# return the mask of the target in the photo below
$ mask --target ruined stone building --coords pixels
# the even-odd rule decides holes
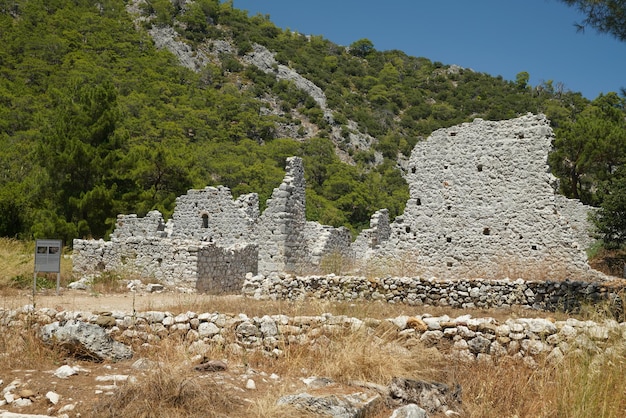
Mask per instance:
[[[324,254],[339,252],[349,256],[351,236],[347,228],[335,228],[305,221],[305,188],[302,158],[292,157],[287,160],[286,175],[281,185],[274,190],[265,211],[260,215],[258,194],[249,194],[233,199],[230,189],[222,186],[193,190],[177,198],[175,212],[166,224],[160,211],[152,211],[142,218],[132,215],[119,215],[110,241],[74,240],[74,272],[79,275],[96,274],[103,271],[123,272],[157,280],[167,285],[207,292],[239,292],[246,273],[301,272],[318,266]]]
[[[545,275],[590,274],[584,251],[591,241],[585,206],[556,194],[556,180],[550,173],[547,163],[553,133],[545,116],[529,114],[512,120],[495,122],[480,120],[437,131],[414,147],[406,176],[411,194],[403,214],[391,222],[385,208],[373,214],[370,227],[352,242],[348,229],[325,226],[305,220],[305,186],[302,160],[296,156],[287,160],[286,175],[281,185],[274,190],[264,212],[260,214],[258,196],[250,193],[234,200],[229,189],[221,186],[189,191],[178,198],[172,218],[166,223],[157,210],[142,218],[132,215],[120,215],[110,241],[74,240],[74,270],[79,276],[105,271],[121,271],[159,280],[164,284],[207,292],[239,292],[246,272],[268,275],[273,272],[307,273],[319,265],[326,254],[336,253],[357,262],[380,259],[408,259],[412,268],[406,275],[434,275],[442,278],[515,274],[514,268],[537,268]]]

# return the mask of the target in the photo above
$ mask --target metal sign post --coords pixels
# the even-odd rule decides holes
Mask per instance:
[[[57,240],[43,239],[41,240],[36,240],[35,253],[35,262],[33,286],[33,296],[36,292],[36,287],[37,273],[42,272],[56,272],[57,274],[56,293],[59,294],[60,286],[60,262],[62,251],[62,240]]]

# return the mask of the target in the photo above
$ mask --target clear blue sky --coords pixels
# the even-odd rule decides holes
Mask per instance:
[[[423,57],[449,65],[454,64],[514,81],[518,72],[527,71],[530,75],[530,83],[534,86],[548,80],[564,83],[566,89],[581,93],[591,100],[600,94],[626,87],[626,43],[618,41],[608,35],[601,35],[591,28],[587,28],[584,33],[577,33],[573,23],[582,21],[584,16],[558,0],[386,0],[233,0],[236,8],[247,10],[251,16],[257,14],[269,14],[272,22],[283,29],[287,28],[304,34],[321,35],[332,42],[346,46],[359,39],[366,38],[372,41],[377,50],[399,49],[411,56]]]

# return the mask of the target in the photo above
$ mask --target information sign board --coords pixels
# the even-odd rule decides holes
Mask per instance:
[[[35,253],[35,273],[40,272],[49,272],[60,273],[60,263],[62,251],[62,240],[50,240],[46,239],[44,240],[36,240]]]

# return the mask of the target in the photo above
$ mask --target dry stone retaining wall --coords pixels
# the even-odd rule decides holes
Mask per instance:
[[[468,361],[491,360],[507,356],[522,360],[533,367],[539,355],[558,361],[569,351],[580,348],[599,353],[617,339],[626,339],[626,323],[609,320],[602,323],[572,319],[557,321],[540,318],[518,318],[499,322],[493,318],[473,318],[469,314],[453,318],[446,315],[435,317],[428,315],[406,316],[384,319],[362,319],[340,315],[324,314],[317,316],[301,316],[269,315],[251,318],[243,314],[202,313],[188,312],[176,315],[169,312],[153,311],[132,313],[116,311],[104,315],[77,311],[59,311],[49,308],[33,310],[31,306],[13,310],[0,309],[0,326],[30,326],[38,327],[58,321],[81,321],[92,324],[108,324],[108,334],[122,342],[139,344],[154,342],[166,338],[181,338],[188,342],[190,350],[201,354],[207,351],[210,345],[218,344],[232,350],[261,350],[279,357],[287,345],[298,344],[314,345],[319,338],[359,331],[373,333],[382,328],[390,339],[412,345],[417,342],[443,350],[445,354]]]
[[[285,300],[299,300],[306,297],[311,297],[330,300],[375,300],[412,305],[450,306],[456,308],[508,308],[515,306],[550,311],[578,311],[582,305],[604,301],[618,311],[622,310],[622,295],[625,289],[593,282],[569,281],[558,282],[544,281],[467,279],[430,279],[402,277],[391,277],[371,279],[351,276],[309,276],[303,277],[278,274],[267,276],[248,274],[241,292],[246,296],[258,299]]]

